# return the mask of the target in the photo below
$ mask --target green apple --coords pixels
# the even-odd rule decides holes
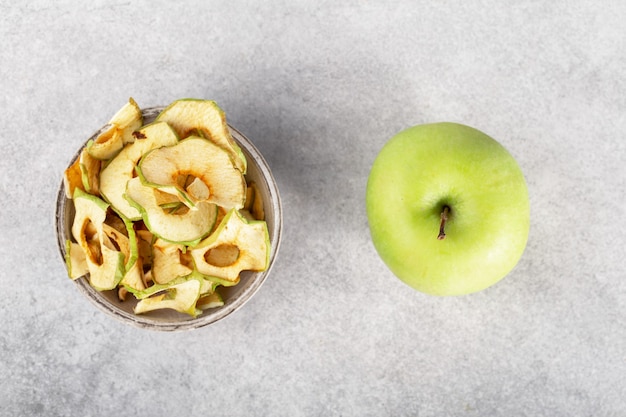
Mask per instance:
[[[518,164],[508,151],[494,139],[476,129],[456,123],[434,123],[415,126],[401,132],[388,141],[374,161],[368,180],[366,194],[366,208],[372,240],[382,260],[397,277],[415,289],[428,294],[443,296],[463,295],[483,290],[504,278],[517,264],[523,253],[527,242],[530,221],[528,192],[524,177]]]

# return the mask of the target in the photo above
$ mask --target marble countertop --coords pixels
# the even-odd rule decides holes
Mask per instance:
[[[0,0],[0,121],[3,156],[0,160],[0,255],[3,329],[0,335],[0,415],[91,416],[198,416],[626,416],[626,280],[624,262],[626,235],[626,3],[615,1],[504,2],[500,1],[238,1],[135,2],[75,1],[18,3]],[[217,100],[232,124],[252,139],[271,166],[280,189],[284,211],[284,234],[279,256],[267,281],[242,310],[211,326],[189,332],[167,333],[143,330],[114,321],[83,298],[67,275],[56,245],[53,209],[63,170],[78,147],[132,96],[143,107],[166,104],[182,96]],[[437,298],[418,293],[395,278],[379,259],[370,240],[364,204],[365,187],[371,162],[387,139],[410,125],[445,120],[470,124],[498,139],[519,161],[529,186],[532,225],[528,245],[520,263],[506,279],[482,292],[465,297]]]

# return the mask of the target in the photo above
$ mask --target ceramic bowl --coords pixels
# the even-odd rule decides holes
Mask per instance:
[[[263,198],[265,215],[269,233],[271,248],[270,259],[268,269],[262,272],[242,271],[238,285],[231,287],[220,287],[220,293],[224,299],[223,307],[206,310],[196,318],[171,310],[160,310],[139,315],[133,314],[133,308],[137,302],[131,293],[124,302],[119,300],[116,290],[99,292],[91,287],[86,277],[80,277],[74,281],[79,292],[99,309],[113,317],[131,325],[147,329],[166,331],[175,331],[195,329],[217,322],[241,308],[259,289],[268,276],[277,254],[281,238],[282,218],[282,211],[278,188],[267,163],[253,143],[241,133],[229,125],[233,138],[237,142],[247,158],[247,180],[255,182],[259,188]],[[57,193],[56,212],[56,234],[61,258],[65,263],[65,240],[71,238],[71,226],[74,216],[74,209],[72,201],[66,198],[62,182]],[[143,109],[144,124],[152,122],[164,108],[162,106]],[[70,165],[79,157],[82,146],[70,161]],[[105,128],[103,127],[92,136],[92,140]],[[58,279],[70,279],[67,277],[59,277]]]

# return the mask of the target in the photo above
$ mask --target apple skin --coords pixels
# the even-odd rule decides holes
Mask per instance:
[[[510,153],[494,139],[474,128],[456,123],[443,122],[415,126],[402,131],[388,141],[375,159],[368,178],[366,193],[366,208],[372,241],[382,260],[395,275],[411,287],[424,293],[440,296],[455,296],[477,292],[493,285],[506,276],[520,260],[526,246],[530,223],[530,213],[528,191],[522,171]],[[444,239],[438,240],[442,212],[445,206],[449,207]]]

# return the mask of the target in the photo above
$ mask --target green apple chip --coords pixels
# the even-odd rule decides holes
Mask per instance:
[[[231,210],[224,218],[218,228],[207,238],[202,241],[190,251],[197,269],[201,273],[208,276],[213,276],[230,281],[238,280],[240,272],[244,270],[262,271],[266,269],[269,261],[269,236],[266,223],[259,221],[248,222],[237,210]]]
[[[203,311],[196,307],[196,303],[200,295],[200,289],[201,285],[199,281],[195,279],[190,280],[171,286],[161,293],[140,300],[134,308],[135,314],[142,314],[150,311],[162,309],[172,309],[195,317]]]
[[[193,136],[179,142],[175,145],[152,150],[143,156],[137,167],[138,174],[144,183],[165,192],[179,196],[181,200],[191,208],[200,202],[206,202],[213,203],[228,209],[233,208],[239,209],[243,207],[245,197],[246,183],[242,173],[233,166],[226,152],[208,140]],[[193,180],[185,189],[181,188],[179,180],[181,176],[186,179],[181,183],[187,183],[188,176],[193,176]]]
[[[151,232],[156,236],[168,241],[193,246],[208,234],[212,228],[217,216],[217,205],[205,202],[198,203],[194,209],[181,214],[176,213],[170,214],[160,207],[155,196],[155,189],[142,184],[138,176],[128,181],[125,195],[129,202],[141,213],[144,223]]]
[[[225,114],[216,102],[208,100],[186,99],[182,99],[174,102],[162,111],[156,120],[168,122],[182,139],[192,136],[201,136],[211,141],[226,151],[232,162],[242,173],[246,172],[247,164],[246,159],[240,148],[233,139],[227,124]]]
[[[76,189],[74,195],[74,204],[76,212],[72,228],[72,235],[85,253],[85,259],[89,273],[89,280],[91,285],[98,290],[109,290],[115,288],[122,279],[124,272],[124,255],[120,250],[115,248],[113,244],[103,230],[108,204],[96,197]]]

